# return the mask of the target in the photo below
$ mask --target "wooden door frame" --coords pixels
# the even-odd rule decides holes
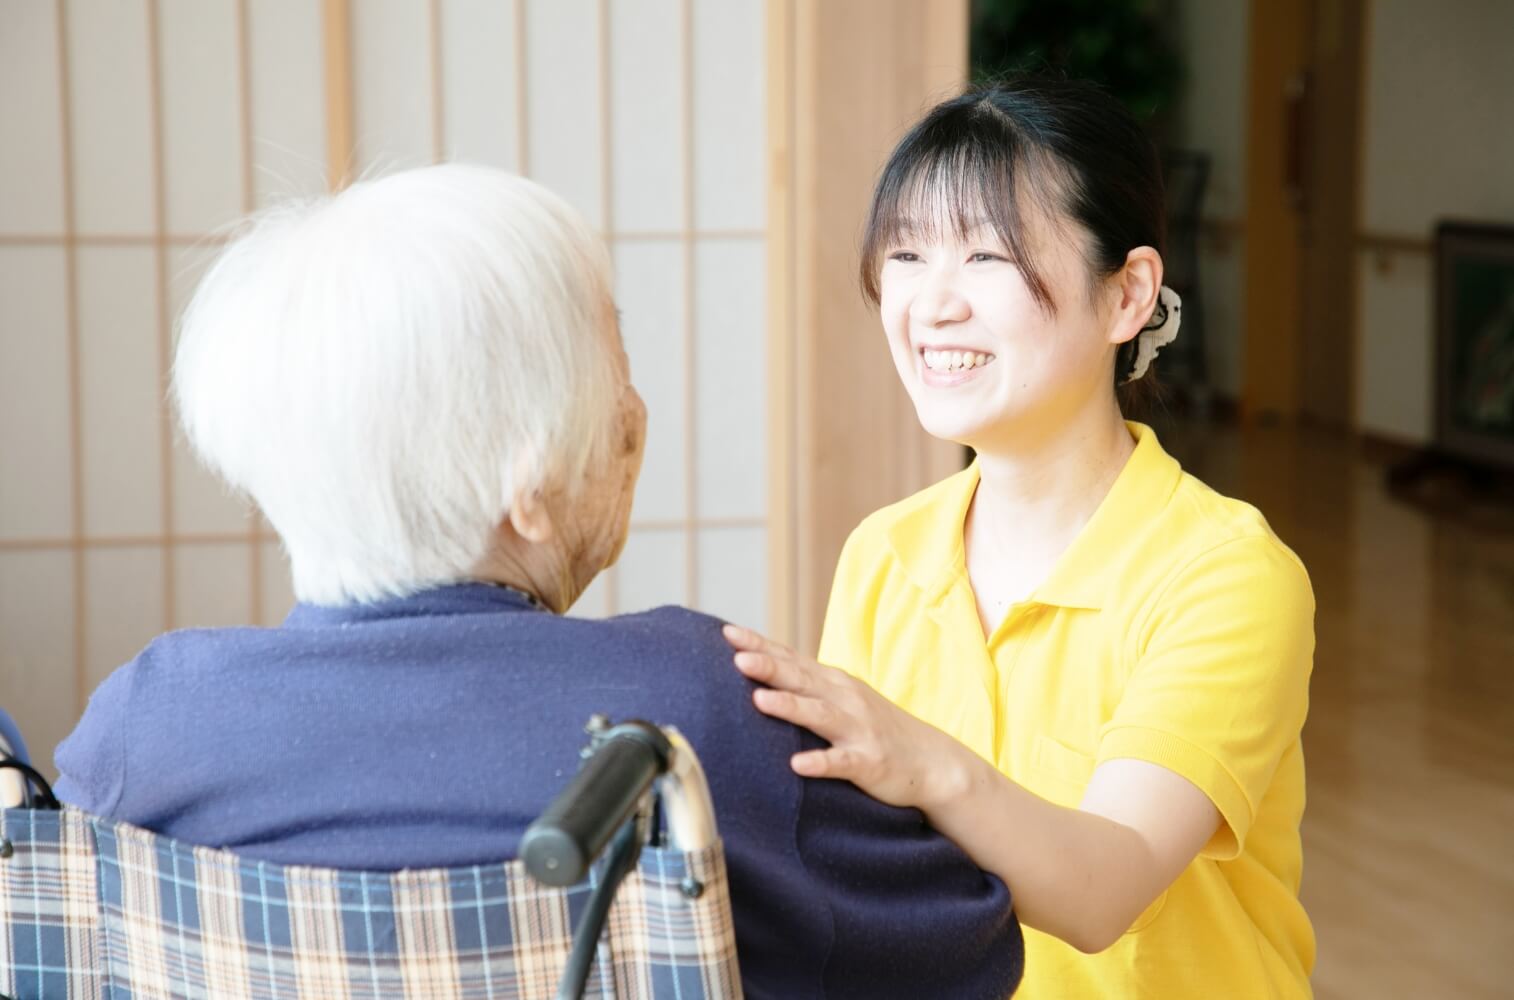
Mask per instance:
[[[959,90],[967,80],[969,0],[769,0],[767,7],[768,189],[769,633],[810,653],[816,646],[835,561],[847,534],[871,510],[907,495],[961,467],[961,449],[924,435],[882,345],[876,313],[864,305],[857,287],[857,246],[868,194],[881,162],[900,135],[931,103]]]
[[[1300,254],[1297,216],[1288,194],[1287,88],[1306,71],[1308,0],[1276,0],[1251,5],[1249,24],[1249,55],[1246,205],[1247,230],[1244,290],[1243,368],[1241,410],[1245,417],[1272,416],[1292,418],[1298,403],[1299,289]]]
[[[1244,274],[1241,413],[1246,417],[1296,418],[1304,410],[1303,265],[1299,214],[1288,197],[1289,157],[1300,151],[1290,139],[1287,98],[1290,82],[1304,77],[1314,59],[1315,32],[1326,0],[1276,0],[1252,4],[1248,35],[1249,57],[1246,193],[1246,259]],[[1362,306],[1357,252],[1362,245],[1366,89],[1372,1],[1361,0],[1361,54],[1356,68],[1355,123],[1352,139],[1351,260],[1346,358],[1341,389],[1346,397],[1346,427],[1355,429]]]

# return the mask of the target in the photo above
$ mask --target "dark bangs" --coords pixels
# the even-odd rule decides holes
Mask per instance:
[[[1049,313],[1055,313],[1055,303],[1036,263],[1029,235],[1029,215],[1034,214],[1045,225],[1061,215],[1058,202],[1065,192],[1066,174],[1045,152],[1026,140],[1003,113],[980,95],[972,93],[937,106],[903,138],[886,164],[876,186],[863,237],[860,278],[867,300],[878,305],[883,255],[892,247],[915,240],[934,241],[945,224],[962,240],[981,227],[991,231],[1016,264],[1036,301]]]

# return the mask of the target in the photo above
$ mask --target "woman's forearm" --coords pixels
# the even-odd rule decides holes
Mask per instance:
[[[1020,786],[970,752],[947,766],[937,794],[921,804],[934,828],[957,843],[980,867],[1000,877],[1010,889],[1019,918],[1026,925],[1055,936],[1085,952],[1094,953],[1112,945],[1166,884],[1153,874],[1158,867],[1150,847],[1136,830],[1103,816],[1053,804]]]
[[[887,805],[920,807],[938,830],[953,840],[982,868],[999,876],[1011,890],[1021,921],[1091,953],[1111,945],[1198,853],[1219,824],[1219,815],[1204,793],[1180,776],[1154,764],[1135,760],[1109,760],[1096,767],[1079,810],[1054,805],[1011,781],[951,735],[909,714],[861,681],[743,629],[727,625],[724,635],[736,647],[735,666],[760,685],[753,698],[760,711],[811,730],[832,745],[795,754],[790,766],[804,777],[848,780]]]

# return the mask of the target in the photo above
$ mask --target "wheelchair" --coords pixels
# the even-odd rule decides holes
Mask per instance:
[[[695,752],[674,728],[591,718],[581,769],[524,834],[518,859],[462,868],[371,872],[278,865],[176,840],[59,805],[43,776],[31,766],[17,729],[0,710],[0,996],[9,1000],[97,998],[327,998],[459,997],[729,1000],[742,996],[725,864],[706,781]]]

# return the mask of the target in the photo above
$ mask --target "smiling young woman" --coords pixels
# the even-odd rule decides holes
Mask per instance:
[[[848,779],[889,804],[913,806],[1009,887],[1026,933],[1025,994],[1036,997],[1308,997],[1313,933],[1298,899],[1304,778],[1300,744],[1313,652],[1313,597],[1306,572],[1254,508],[1220,495],[1181,470],[1148,427],[1124,420],[1121,402],[1175,332],[1182,305],[1162,283],[1163,204],[1158,157],[1129,112],[1093,85],[1069,81],[1017,81],[973,91],[935,107],[896,147],[876,187],[862,255],[863,290],[878,307],[892,358],[924,429],[978,453],[971,468],[869,517],[852,533],[839,561],[817,662],[741,629],[727,629],[740,670],[767,686],[754,696],[759,710],[811,728],[832,745],[796,756],[791,766],[808,777]]]

